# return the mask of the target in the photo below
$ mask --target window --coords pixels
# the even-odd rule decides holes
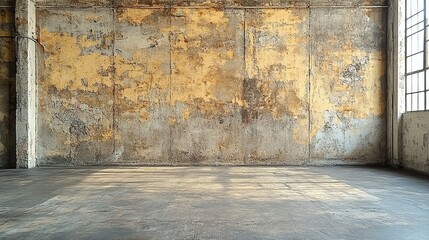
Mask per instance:
[[[427,6],[429,4],[429,0],[406,0],[406,30],[405,34],[406,38],[406,111],[422,111],[429,110],[429,49],[428,20],[429,12]]]

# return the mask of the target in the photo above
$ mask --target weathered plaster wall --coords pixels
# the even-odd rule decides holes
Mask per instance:
[[[15,63],[16,56],[15,55],[15,42],[14,38],[15,34],[14,8],[13,1],[0,1],[0,168],[10,167],[14,167],[11,160],[14,158],[13,150],[14,138],[14,121],[13,104],[15,97],[15,74],[16,70]]]
[[[386,19],[387,9],[367,7],[371,5],[383,6],[387,3],[381,0],[365,1],[275,1],[234,0],[226,1],[110,1],[106,0],[80,1],[64,1],[38,0],[39,76],[39,97],[38,160],[41,165],[120,164],[320,164],[378,163],[384,159],[386,148],[385,137]],[[93,5],[100,7],[86,8]]]
[[[383,9],[349,9],[320,9],[312,12],[312,57],[311,102],[311,137],[311,154],[314,158],[333,159],[352,158],[370,162],[383,157],[386,151],[385,128],[386,92],[386,57],[385,28],[386,16]]]
[[[429,173],[429,112],[410,112],[403,115],[403,132],[402,130],[403,137],[403,143],[402,147],[403,157],[402,163],[404,167],[416,170],[425,173]]]

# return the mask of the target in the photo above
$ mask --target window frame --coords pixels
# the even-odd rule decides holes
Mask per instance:
[[[410,12],[410,16],[408,16],[408,5],[411,5],[413,0],[405,0],[405,29],[404,33],[405,39],[405,101],[405,112],[418,112],[429,111],[429,88],[428,83],[429,75],[428,56],[429,58],[428,49],[429,40],[428,29],[429,28],[427,16],[428,6],[427,0],[423,0],[423,9],[418,8],[416,12]],[[408,41],[413,41],[413,37],[421,33],[423,33],[423,50],[417,49],[416,53],[409,51]],[[412,58],[421,54],[423,58],[422,67],[418,69],[410,68],[413,70],[409,72],[409,67],[414,67],[417,65],[409,64],[409,59],[412,63]],[[423,90],[420,89],[420,74],[423,74]],[[421,109],[419,98],[423,95],[423,109]],[[416,96],[417,109],[413,106],[414,102],[414,96]],[[412,22],[416,16],[417,20],[416,23],[411,23],[410,27],[408,21]],[[419,15],[423,12],[423,20],[419,20]],[[423,29],[419,29],[419,25],[423,23]],[[417,31],[410,31],[417,26]],[[420,43],[418,38],[417,39],[418,47]],[[417,90],[414,89],[417,84]],[[417,77],[417,80],[413,78]]]

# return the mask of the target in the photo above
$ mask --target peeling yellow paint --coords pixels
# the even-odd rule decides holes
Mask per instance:
[[[275,120],[283,120],[286,116],[295,120],[292,126],[292,136],[295,142],[303,145],[308,143],[308,83],[309,79],[308,72],[309,59],[308,46],[308,13],[305,9],[299,10],[266,10],[256,10],[247,15],[249,19],[247,37],[248,45],[246,49],[246,72],[249,78],[254,80],[259,79],[257,87],[262,95],[262,109],[271,115]]]
[[[143,123],[144,122],[146,122],[151,119],[151,114],[145,110],[143,110],[145,109],[141,110],[139,118],[139,121]]]
[[[344,124],[344,119],[366,119],[373,116],[382,117],[385,107],[381,77],[385,73],[383,52],[368,52],[339,37],[328,38],[319,59],[309,53],[309,9],[222,9],[174,8],[170,10],[129,8],[118,8],[115,29],[107,27],[101,37],[99,28],[104,28],[103,16],[91,11],[76,14],[61,10],[65,25],[70,26],[86,21],[81,29],[55,32],[56,27],[50,25],[49,16],[40,16],[46,26],[40,25],[41,61],[40,82],[41,114],[50,121],[45,128],[45,132],[54,131],[58,139],[74,148],[88,148],[86,144],[92,140],[99,142],[114,140],[118,149],[126,149],[123,158],[145,156],[151,161],[153,156],[165,156],[165,146],[171,144],[168,138],[178,137],[181,142],[198,142],[192,148],[171,146],[173,152],[185,152],[195,158],[228,158],[238,152],[254,158],[280,158],[297,155],[307,157],[305,152],[311,139],[324,129],[326,122],[326,113],[330,113],[329,124]],[[352,68],[359,72],[356,82],[347,82],[343,75]],[[198,134],[188,136],[190,125],[202,132],[207,131],[211,135],[199,138]],[[244,142],[257,145],[247,153],[242,153],[245,149],[233,149]],[[46,149],[46,153],[60,156],[60,151]],[[154,144],[152,134],[164,143]],[[257,135],[248,134],[253,128],[259,130]],[[311,123],[311,136],[309,136],[309,119]],[[171,134],[171,125],[176,129]],[[209,141],[213,146],[205,145]],[[358,62],[363,67],[355,66]],[[49,101],[56,101],[49,106]]]
[[[165,59],[159,56],[155,56],[149,52],[142,50],[134,53],[129,60],[120,54],[115,55],[115,64],[116,70],[115,81],[117,85],[117,92],[116,96],[119,101],[118,103],[124,112],[138,112],[142,111],[147,112],[139,119],[142,121],[150,119],[148,111],[150,106],[166,106],[169,102],[169,91],[170,87],[169,80],[169,76],[162,71],[162,65],[165,64]]]
[[[260,16],[259,18],[256,14],[254,18],[248,20],[250,26],[262,20],[264,24],[264,30],[268,32],[275,33],[279,33],[286,36],[293,36],[297,35],[301,36],[305,32],[308,25],[301,25],[301,23],[306,23],[308,20],[308,11],[305,9],[295,9],[291,10],[283,9],[279,9],[275,10],[259,10]],[[284,21],[287,20],[287,22]]]
[[[191,110],[189,109],[184,109],[182,112],[182,118],[183,120],[187,120],[190,116],[191,114]]]
[[[250,77],[262,79],[264,87],[262,88],[263,96],[267,97],[266,102],[270,105],[279,107],[283,105],[283,108],[288,111],[291,116],[296,116],[302,114],[307,104],[308,60],[308,44],[307,29],[302,29],[302,24],[306,25],[308,12],[304,10],[265,10],[257,13],[262,14],[258,19],[255,15],[253,19],[257,27],[260,20],[263,24],[254,30],[259,34],[250,36],[251,45],[248,49],[246,56],[248,57],[247,71]],[[253,40],[259,38],[260,45],[253,46]],[[275,114],[279,111],[273,111],[274,117],[281,117],[282,114]],[[279,83],[286,83],[282,86],[278,86]],[[261,40],[264,36],[267,39]]]
[[[82,12],[55,10],[43,10],[39,16],[38,37],[41,47],[38,53],[39,65],[42,69],[39,73],[39,119],[41,119],[41,131],[52,134],[48,136],[42,135],[38,150],[41,156],[57,158],[73,158],[81,156],[98,161],[99,158],[104,158],[110,154],[114,137],[113,130],[113,102],[113,50],[112,46],[113,32],[109,27],[110,19],[95,11]],[[74,24],[79,25],[78,29],[73,28]],[[52,19],[56,21],[53,28]],[[85,160],[79,159],[74,159],[78,162]]]
[[[149,9],[138,9],[129,8],[125,9],[121,9],[118,13],[118,21],[123,22],[127,22],[134,25],[140,25],[144,23],[146,18],[152,15],[153,11]]]
[[[381,80],[384,76],[385,70],[385,61],[383,51],[373,52],[369,52],[361,50],[355,47],[349,42],[343,44],[341,49],[334,51],[330,48],[325,48],[324,56],[329,56],[324,62],[320,63],[312,62],[316,67],[314,71],[315,80],[312,85],[313,98],[312,105],[312,122],[311,137],[313,138],[325,124],[325,111],[329,111],[336,112],[343,115],[348,118],[357,118],[364,119],[371,116],[380,117],[385,113],[385,105],[384,94]],[[356,64],[356,60],[362,62],[363,68],[359,73],[362,81],[356,81],[349,83],[342,83],[340,80],[342,72],[346,71],[349,65]],[[331,38],[331,42],[340,41]]]
[[[128,126],[129,123],[135,126],[136,119],[142,127],[151,122],[160,120],[158,115],[153,112],[169,105],[170,87],[170,61],[169,57],[170,52],[168,40],[170,27],[168,25],[169,19],[164,10],[154,9],[121,9],[118,13],[117,38],[115,56],[115,74],[114,78],[116,89],[115,94],[117,115],[116,118],[119,122],[119,126]],[[126,141],[140,141],[138,133],[127,133],[128,130],[119,130],[117,136],[124,138],[130,137]],[[128,153],[134,155],[146,149],[141,149],[135,144],[131,144],[134,152]],[[119,141],[119,143],[128,145],[129,143]],[[167,121],[162,123],[168,125]],[[161,118],[163,122],[166,119]]]
[[[81,49],[87,49],[92,47],[96,47],[99,49],[109,49],[111,46],[105,43],[109,43],[113,42],[113,35],[108,36],[104,38],[104,44],[99,40],[95,40],[88,37],[89,36],[82,35],[84,36],[79,36],[77,39],[78,44]]]
[[[78,42],[78,38],[65,33],[50,32],[44,27],[40,32],[40,41],[47,56],[44,63],[47,74],[47,81],[58,90],[78,90],[94,92],[98,92],[101,87],[112,87],[110,68],[112,61],[111,57],[98,53],[84,53],[85,48],[89,46],[94,46],[95,42],[91,39],[89,44],[84,42],[87,37],[82,38]],[[100,38],[99,43],[102,44]]]
[[[100,21],[101,17],[100,15],[86,15],[85,18],[85,20],[90,21],[91,21],[95,22]]]
[[[212,9],[182,9],[174,11],[173,16],[181,16],[172,22],[179,21],[174,25],[172,30],[176,35],[175,40],[172,44],[172,61],[174,65],[172,76],[173,81],[172,86],[172,104],[183,102],[191,104],[195,104],[195,99],[200,105],[198,109],[207,114],[217,114],[217,109],[208,109],[211,107],[221,107],[223,112],[227,109],[221,104],[234,104],[243,105],[242,94],[242,80],[243,70],[240,70],[239,54],[234,46],[224,45],[229,38],[234,39],[234,36],[228,36],[228,32],[241,32],[236,28],[242,28],[240,15],[227,14],[223,11]],[[209,40],[202,39],[214,38]]]
[[[138,102],[139,94],[137,90],[137,88],[127,88],[122,90],[122,94],[124,97],[125,98],[137,103]]]
[[[256,69],[252,67],[254,59],[252,58],[250,54],[253,54],[253,51],[250,51],[256,48],[254,41],[255,39],[254,31],[250,31],[246,34],[248,34],[248,41],[246,51],[247,49],[246,55],[247,57],[245,58],[246,74],[248,78],[253,79],[256,77],[257,73]]]
[[[214,28],[223,28],[227,26],[229,22],[229,17],[225,15],[225,12],[221,10],[211,9],[177,9],[173,10],[173,16],[186,17],[186,24],[185,28],[187,37],[192,38],[208,35],[215,33]],[[240,28],[242,26],[235,26]]]
[[[168,121],[168,125],[170,126],[174,126],[172,125],[176,124],[177,120],[175,117],[169,117],[167,123]]]
[[[108,129],[108,130],[103,131],[102,136],[104,140],[109,140],[113,139],[114,134],[112,129]]]

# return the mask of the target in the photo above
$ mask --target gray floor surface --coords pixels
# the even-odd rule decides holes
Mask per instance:
[[[429,178],[402,171],[363,167],[136,167],[130,168],[110,167],[77,169],[47,168],[27,170],[0,170],[0,239],[7,239],[420,239],[429,239]]]

